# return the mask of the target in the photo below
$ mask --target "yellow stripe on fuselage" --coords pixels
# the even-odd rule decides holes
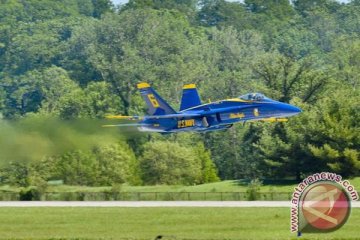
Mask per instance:
[[[245,114],[243,113],[230,113],[229,118],[232,119],[236,118],[240,118],[240,119],[245,117]]]
[[[222,100],[225,101],[240,102],[251,102],[253,101],[249,101],[243,100],[239,98],[233,98],[229,99]]]

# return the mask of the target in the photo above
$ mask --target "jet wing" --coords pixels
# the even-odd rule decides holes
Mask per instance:
[[[174,114],[147,116],[142,117],[145,119],[157,119],[176,118],[182,118],[201,117],[211,115],[218,113],[225,113],[235,111],[240,111],[247,108],[252,108],[257,106],[255,105],[250,105],[252,106],[249,106],[239,107],[240,106],[223,108],[213,109],[205,109],[194,111],[185,112],[181,112],[177,114]]]
[[[113,115],[109,115],[105,116],[105,118],[110,119],[129,120],[135,120],[154,119],[158,119],[177,118],[196,117],[202,116],[202,114],[196,113],[180,113],[178,114],[174,114],[158,115],[140,116],[131,116]]]
[[[236,111],[240,111],[247,108],[253,108],[257,106],[255,105],[247,106],[249,105],[241,107],[242,106],[230,107],[223,108],[211,109],[212,108],[202,110],[201,112],[196,112],[197,116],[206,116],[218,113],[226,113]]]
[[[158,115],[138,116],[128,116],[114,115],[110,115],[106,116],[107,119],[111,119],[132,120],[136,120],[155,119],[159,119],[178,118],[182,118],[201,117],[206,116],[218,113],[225,113],[244,109],[253,107],[256,105],[252,105],[250,106],[246,106],[242,107],[236,106],[237,107],[232,107],[213,109],[203,109],[195,111],[182,112],[174,114]]]

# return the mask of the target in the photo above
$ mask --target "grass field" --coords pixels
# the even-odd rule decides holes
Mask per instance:
[[[214,192],[237,192],[246,191],[248,187],[246,182],[242,182],[235,180],[229,180],[218,182],[205,184],[190,186],[174,186],[168,185],[146,186],[131,186],[124,184],[121,188],[122,191],[129,192]],[[279,184],[275,182],[271,184],[264,184],[260,187],[260,191],[263,192],[277,191],[278,192],[292,192],[294,188],[297,184]],[[58,191],[103,191],[111,187],[89,187],[69,186],[63,185],[65,186],[58,186],[50,187],[49,190]],[[358,178],[350,179],[351,184],[354,185],[355,189],[360,190],[360,177],[356,177]]]
[[[295,235],[290,233],[289,226],[289,208],[283,208],[0,208],[0,239],[134,239],[153,239],[159,235],[164,235],[163,239],[263,239],[297,239]],[[304,234],[301,239],[359,239],[360,209],[353,209],[352,215],[346,224],[336,232],[325,234]]]
[[[229,180],[225,181],[217,182],[213,183],[190,186],[174,186],[168,185],[146,186],[130,186],[125,184],[121,186],[121,191],[128,192],[245,192],[247,189],[247,184],[236,180]],[[101,192],[112,189],[110,187],[97,187],[75,186],[60,185],[58,186],[49,186],[47,190],[49,192]],[[264,184],[260,188],[260,192],[292,192],[296,184],[280,184],[275,182],[271,184]],[[360,177],[356,177],[358,178],[350,179],[351,184],[354,185],[355,189],[360,190]],[[0,190],[11,191],[20,191],[20,188],[11,187],[7,186],[0,186]]]

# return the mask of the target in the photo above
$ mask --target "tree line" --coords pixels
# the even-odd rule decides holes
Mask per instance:
[[[144,115],[146,107],[136,89],[136,82],[149,82],[175,108],[179,108],[182,85],[190,83],[197,85],[203,101],[235,97],[248,92],[261,92],[271,98],[301,106],[304,112],[285,123],[249,123],[236,125],[227,131],[201,134],[187,133],[170,135],[144,134],[129,137],[117,130],[118,137],[100,144],[95,143],[85,150],[74,143],[71,148],[27,157],[33,148],[24,154],[2,154],[0,180],[4,184],[32,185],[60,178],[67,184],[82,185],[108,185],[120,183],[139,184],[196,184],[226,179],[251,178],[299,178],[318,171],[332,171],[347,177],[358,176],[360,168],[359,89],[360,67],[360,1],[353,0],[346,4],[331,0],[246,0],[242,3],[219,0],[131,0],[125,5],[115,6],[108,0],[32,0],[26,1],[0,0],[0,107],[2,127],[29,119],[45,119],[54,118],[66,121],[77,119],[102,119],[105,114]],[[36,142],[39,148],[58,144],[55,139],[67,142],[71,138],[51,138],[52,127],[44,137],[36,138],[33,133],[22,135],[14,140],[22,149],[35,143],[27,139],[42,139]],[[0,139],[4,147],[11,140],[10,133]]]

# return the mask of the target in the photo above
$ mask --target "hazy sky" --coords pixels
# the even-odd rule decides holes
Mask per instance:
[[[119,4],[119,3],[123,4],[128,2],[128,0],[113,0],[111,1],[115,4]],[[337,0],[340,2],[350,2],[350,0]],[[242,1],[240,0],[227,0],[230,1]]]

